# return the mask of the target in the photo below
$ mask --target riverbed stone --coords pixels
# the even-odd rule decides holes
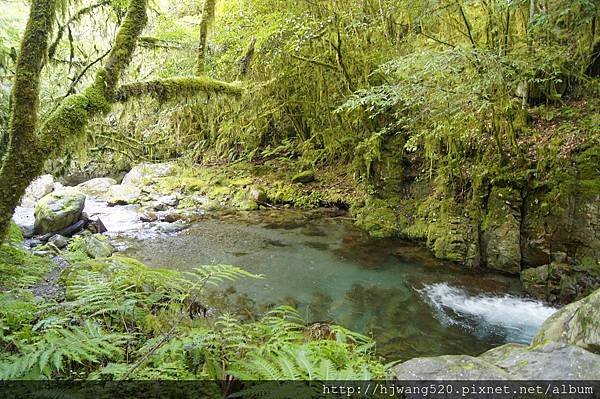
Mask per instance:
[[[150,182],[153,178],[164,177],[171,175],[175,172],[175,165],[172,163],[158,163],[154,164],[150,163],[143,163],[135,166],[125,175],[122,181],[122,184],[127,185],[144,185]]]
[[[85,247],[85,251],[90,257],[95,258],[104,258],[109,257],[115,252],[115,248],[113,246],[109,241],[107,237],[101,234],[92,234],[84,239]]]
[[[24,207],[34,207],[37,202],[38,201],[45,196],[50,193],[55,189],[55,184],[54,179],[52,175],[47,174],[39,177],[32,181],[26,190],[21,201],[21,205]]]
[[[118,184],[115,179],[103,177],[104,178],[95,178],[84,182],[76,186],[84,193],[91,196],[101,198],[105,196],[109,190],[111,186]]]
[[[142,194],[140,188],[136,186],[129,184],[120,184],[118,185],[114,185],[109,188],[106,199],[109,205],[126,205],[135,203],[139,202],[140,198]]]
[[[600,288],[593,293],[585,298],[565,306],[545,321],[534,338],[532,344],[534,345],[542,345],[551,341],[562,342],[578,346],[587,350],[600,354]]]
[[[70,187],[67,187],[53,192],[45,196],[37,202],[34,212],[35,219],[34,230],[36,234],[44,234],[59,231],[73,224],[79,220],[85,205],[85,195],[78,190]]]
[[[481,359],[475,357],[464,355],[448,355],[444,356],[419,358],[411,359],[392,368],[392,375],[398,380],[485,380],[506,380],[511,379],[510,374],[500,368]]]
[[[67,238],[59,234],[55,234],[48,239],[48,243],[53,245],[57,247],[59,249],[63,249],[67,247],[68,246],[68,242]]]

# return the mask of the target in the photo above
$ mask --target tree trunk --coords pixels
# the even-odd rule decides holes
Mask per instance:
[[[200,29],[199,46],[197,63],[196,70],[196,75],[200,75],[204,74],[205,70],[205,63],[207,44],[208,29],[210,24],[214,17],[215,8],[216,0],[205,0],[204,2],[200,24]]]
[[[15,72],[15,81],[11,94],[11,118],[8,131],[8,144],[2,162],[0,170],[0,242],[4,237],[14,210],[28,185],[39,173],[43,164],[43,154],[38,151],[38,139],[36,135],[37,117],[39,101],[39,90],[40,76],[55,15],[56,0],[32,0],[29,17],[21,44]]]

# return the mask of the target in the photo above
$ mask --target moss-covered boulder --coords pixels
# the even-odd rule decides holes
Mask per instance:
[[[154,164],[150,163],[143,163],[135,166],[125,175],[122,181],[122,185],[144,185],[149,183],[152,179],[162,177],[173,175],[176,171],[176,166],[172,163],[158,163]]]
[[[85,205],[85,195],[78,190],[73,188],[63,188],[49,194],[44,197],[36,204],[34,212],[35,217],[34,230],[36,234],[44,234],[59,231],[71,225],[79,220]]]
[[[85,194],[96,197],[103,197],[109,191],[110,187],[117,184],[116,180],[111,178],[95,178],[90,180],[89,180],[82,183],[77,186],[79,190]]]
[[[110,257],[115,251],[115,249],[106,236],[99,234],[94,234],[89,236],[84,239],[84,248],[86,253],[92,258],[103,258]]]
[[[600,289],[585,298],[564,307],[543,323],[533,341],[533,345],[542,345],[550,341],[564,342],[570,344],[578,346],[593,352],[600,353]],[[600,366],[596,370],[600,370]]]
[[[292,177],[292,182],[295,183],[300,183],[304,184],[309,183],[313,181],[315,181],[315,175],[314,171],[310,170],[306,170],[297,174]]]

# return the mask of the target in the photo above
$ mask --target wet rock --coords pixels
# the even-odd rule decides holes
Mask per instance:
[[[292,177],[292,182],[295,183],[303,183],[301,184],[309,183],[315,181],[315,175],[314,171],[310,170],[306,170],[308,171],[304,171],[297,174]]]
[[[48,239],[48,243],[49,243],[55,246],[59,249],[63,249],[67,247],[68,243],[68,242],[67,238],[61,235],[57,234],[55,234]]]
[[[36,204],[34,212],[35,219],[34,230],[36,234],[44,234],[59,231],[73,224],[79,220],[85,205],[85,195],[76,189],[70,188],[64,188],[45,196]]]
[[[34,207],[37,201],[53,191],[55,187],[54,179],[52,175],[42,175],[33,181],[27,188],[23,197],[20,204],[24,207]]]
[[[123,205],[132,204],[138,202],[140,198],[141,194],[140,188],[133,185],[127,184],[121,184],[119,185],[114,185],[109,188],[107,195],[107,202],[110,206],[119,205]]]
[[[532,344],[535,345],[542,345],[550,341],[562,342],[578,346],[593,352],[600,353],[600,289],[585,298],[564,307],[545,321],[534,338]],[[595,370],[600,370],[600,366]]]
[[[155,178],[168,176],[174,173],[175,169],[175,165],[170,163],[161,163],[155,164],[147,163],[143,163],[135,166],[125,175],[122,181],[122,185],[143,185]]]
[[[110,257],[115,251],[115,249],[106,236],[99,234],[93,234],[85,238],[85,251],[90,257],[95,258],[103,258]]]
[[[160,224],[158,228],[162,233],[166,233],[169,234],[179,232],[185,229],[188,226],[182,221],[175,221],[177,222],[169,223],[164,223]]]
[[[498,367],[478,358],[465,355],[449,355],[445,356],[412,359],[392,368],[393,376],[398,380],[504,380],[511,379],[511,376],[505,371]]]
[[[83,193],[95,197],[102,198],[106,195],[110,188],[112,186],[117,184],[116,180],[111,178],[95,178],[82,183],[77,186]]]

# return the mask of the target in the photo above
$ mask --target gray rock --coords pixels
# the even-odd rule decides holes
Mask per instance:
[[[171,175],[175,170],[175,165],[170,163],[161,163],[155,164],[147,163],[143,163],[135,166],[124,176],[122,184],[127,185],[144,185],[154,178],[159,177],[163,177]]]
[[[61,235],[57,234],[55,234],[49,238],[48,243],[52,244],[58,248],[59,249],[67,248],[68,242],[67,238]]]
[[[411,359],[392,368],[392,375],[398,380],[479,380],[483,379],[492,380],[506,380],[511,379],[510,374],[498,367],[478,358],[465,355],[449,355],[443,356]]]
[[[52,175],[42,175],[30,183],[26,190],[21,202],[22,207],[34,207],[37,201],[53,191],[55,187],[54,179]]]
[[[259,203],[263,203],[267,201],[268,200],[266,192],[262,189],[258,187],[251,187],[248,191],[248,198],[253,200]]]
[[[534,338],[532,344],[533,346],[543,345],[551,341],[561,342],[575,345],[593,352],[600,353],[600,288],[587,297],[578,301],[565,306],[545,321]]]
[[[531,348],[522,345],[508,344],[491,350],[478,357],[508,372],[513,378],[523,380],[590,380],[600,378],[600,356],[576,346],[558,342],[551,342],[545,345]]]
[[[159,224],[158,229],[163,233],[168,233],[166,234],[175,233],[184,230],[187,226],[184,221],[179,220],[172,223],[163,223]]]
[[[85,238],[85,250],[88,255],[93,258],[103,258],[110,257],[115,251],[115,249],[106,236],[99,234],[94,234]]]
[[[82,183],[77,186],[82,192],[93,197],[104,198],[109,191],[110,187],[117,184],[116,180],[111,178],[96,178],[89,180]]]
[[[85,195],[76,189],[70,188],[65,188],[53,192],[40,199],[35,207],[34,214],[35,217],[34,230],[36,234],[44,234],[59,231],[75,223],[80,219],[85,203]]]
[[[121,184],[119,185],[114,185],[110,187],[106,196],[106,199],[109,205],[125,205],[135,203],[139,201],[141,194],[140,188],[133,185],[127,184]]]

